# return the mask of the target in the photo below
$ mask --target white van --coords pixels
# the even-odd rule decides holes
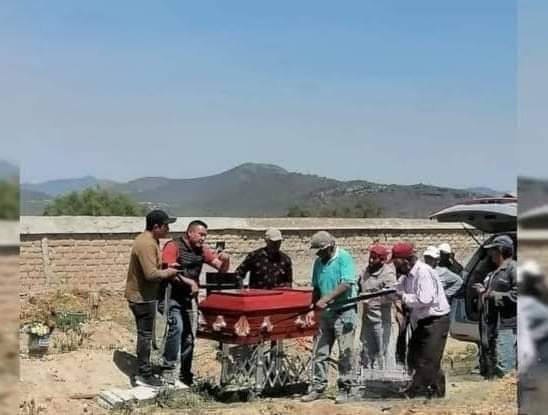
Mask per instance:
[[[505,234],[511,236],[517,249],[517,198],[509,195],[501,198],[488,198],[476,199],[449,207],[431,215],[430,219],[435,219],[441,222],[461,222],[489,235],[483,241],[466,264],[462,275],[464,282],[463,286],[454,298],[451,307],[451,322],[450,333],[452,337],[459,340],[478,343],[480,341],[478,324],[479,316],[479,307],[478,296],[473,286],[476,282],[482,282],[488,272],[492,271],[494,266],[487,256],[485,247],[496,235]]]

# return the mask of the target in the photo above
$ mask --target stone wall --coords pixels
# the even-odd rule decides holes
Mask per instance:
[[[144,227],[143,218],[35,217],[22,217],[21,223],[20,266],[20,295],[24,296],[63,289],[77,289],[93,291],[101,289],[120,290],[124,286],[129,256],[133,239]],[[463,261],[472,254],[477,245],[460,224],[441,224],[431,221],[399,219],[295,219],[291,218],[263,219],[207,218],[209,229],[208,241],[212,246],[218,241],[226,242],[226,250],[232,257],[231,268],[236,267],[248,252],[262,246],[264,229],[270,226],[277,226],[282,230],[285,239],[282,248],[293,259],[295,279],[299,284],[306,284],[309,280],[314,254],[307,248],[311,235],[318,230],[327,229],[337,237],[339,246],[349,249],[355,257],[359,268],[365,265],[367,247],[375,241],[390,244],[402,239],[413,241],[420,252],[428,245],[448,242],[455,248],[457,259]],[[184,230],[191,218],[179,218],[172,228],[172,235],[177,236]]]

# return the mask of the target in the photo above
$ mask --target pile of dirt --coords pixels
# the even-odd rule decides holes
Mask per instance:
[[[127,303],[121,292],[114,292],[103,290],[99,292],[90,292],[77,290],[66,291],[60,291],[53,293],[41,295],[31,296],[22,300],[20,304],[20,321],[22,325],[28,323],[35,321],[43,321],[49,319],[54,319],[59,313],[66,312],[74,312],[83,313],[89,316],[93,316],[95,320],[104,321],[113,321],[129,329],[133,328],[134,324],[134,320],[128,308]]]
[[[442,365],[445,371],[450,374],[459,375],[469,373],[478,365],[478,349],[476,345],[472,343],[461,342],[449,337],[442,362]]]
[[[129,384],[128,379],[114,364],[112,352],[95,350],[78,350],[70,353],[47,355],[43,359],[24,358],[20,359],[20,397],[22,406],[29,405],[33,400],[36,406],[41,406],[44,410],[39,414],[59,414],[82,413],[85,408],[95,408],[94,402],[79,398],[86,397],[92,398],[102,390],[116,387],[121,388],[127,388]],[[98,407],[92,412],[98,414]]]
[[[88,329],[89,331],[89,336],[84,344],[84,348],[94,350],[113,350],[117,349],[134,351],[136,339],[135,334],[128,330],[125,326],[113,321],[108,321],[106,322],[91,322]]]

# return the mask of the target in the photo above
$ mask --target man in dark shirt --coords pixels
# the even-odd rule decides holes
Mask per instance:
[[[281,251],[282,235],[278,229],[270,228],[265,231],[265,238],[266,246],[249,253],[244,260],[236,270],[236,272],[243,280],[248,272],[250,273],[249,284],[249,288],[264,289],[271,289],[279,287],[291,287],[293,278],[292,263],[288,255]]]
[[[480,317],[479,326],[481,340],[480,345],[480,371],[485,378],[492,378],[496,376],[502,377],[516,367],[517,304],[517,262],[513,259],[514,249],[514,243],[511,237],[507,235],[501,235],[496,237],[488,244],[484,246],[491,261],[498,267],[487,275],[483,284],[479,283],[473,285],[481,297]]]

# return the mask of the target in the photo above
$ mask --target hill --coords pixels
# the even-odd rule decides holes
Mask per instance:
[[[477,191],[447,188],[420,184],[414,185],[380,184],[362,180],[343,181],[319,176],[288,171],[278,166],[266,164],[246,163],[227,171],[211,176],[187,179],[173,179],[161,177],[144,177],[124,183],[104,181],[91,177],[64,180],[32,185],[23,185],[23,212],[30,211],[29,198],[33,195],[36,204],[37,193],[26,193],[30,190],[41,192],[42,201],[49,197],[71,190],[79,190],[91,186],[104,186],[129,195],[139,202],[149,207],[162,207],[179,216],[220,216],[251,217],[286,216],[289,212],[293,215],[361,217],[399,217],[424,218],[434,211],[466,199],[481,196],[489,196],[496,193],[490,189],[481,188]]]

